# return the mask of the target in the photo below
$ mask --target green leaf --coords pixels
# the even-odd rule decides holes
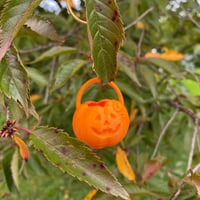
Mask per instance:
[[[48,85],[48,81],[44,75],[38,70],[34,68],[28,67],[26,69],[30,78],[36,83],[40,86],[46,86]]]
[[[18,32],[25,22],[27,18],[31,16],[34,10],[39,4],[42,0],[14,0],[16,1],[10,0],[6,0],[3,11],[2,12],[0,18],[0,62],[4,56],[9,48],[14,38]]]
[[[17,102],[21,102],[20,103],[28,116],[28,102],[30,98],[29,93],[29,85],[28,76],[26,71],[16,49],[13,47],[11,47],[5,56],[0,63],[0,90],[8,97],[13,99]]]
[[[38,152],[34,152],[34,154],[33,152],[29,158],[27,165],[34,173],[34,174],[45,175],[43,174],[49,175],[49,173],[48,169],[45,165],[43,158],[41,159],[40,159],[42,155],[38,154]]]
[[[182,76],[178,70],[177,68],[178,68],[176,64],[172,62],[168,61],[158,58],[148,58],[147,61],[148,61],[153,64],[153,65],[161,68],[170,74],[171,74],[178,78],[181,78]]]
[[[128,195],[127,193],[112,174],[108,170],[100,159],[100,158],[95,155],[92,150],[87,147],[81,142],[74,138],[69,136],[69,135],[61,130],[55,128],[39,127],[33,131],[31,135],[31,139],[36,149],[42,151],[43,153],[50,162],[59,168],[63,171],[68,173],[73,176],[77,177],[80,180],[84,181],[98,189],[104,192],[109,193],[115,196],[119,196],[123,198],[123,199],[127,199]]]
[[[22,119],[24,114],[24,112],[20,104],[14,100],[13,99],[9,99],[9,105],[10,111],[12,114],[12,118],[15,119]]]
[[[75,60],[70,60],[60,66],[55,76],[55,82],[53,86],[53,91],[62,87],[72,76],[76,74],[79,69],[84,66],[87,62],[83,60],[77,59],[73,59]]]
[[[18,149],[16,149],[12,157],[11,164],[11,171],[14,183],[17,189],[19,190],[19,186],[18,171]]]
[[[121,51],[120,51],[118,55],[119,69],[119,71],[123,72],[134,82],[139,86],[141,86],[140,82],[139,82],[136,74],[135,67],[134,59],[130,56],[127,54]]]
[[[199,199],[199,195],[197,193],[196,189],[194,188],[195,187],[187,184],[186,184],[181,191],[181,192],[178,197],[177,200],[197,200]],[[168,200],[169,198],[170,200],[173,199],[173,198],[175,194],[173,193],[169,196]],[[174,191],[176,191],[180,188],[176,188],[178,189]]]
[[[87,0],[86,3],[87,18],[88,24],[88,33],[90,41],[90,45],[92,53],[94,64],[94,68],[96,72],[98,77],[104,82],[108,82],[114,80],[117,70],[117,54],[120,45],[124,37],[123,25],[121,19],[120,13],[117,4],[115,0]]]
[[[145,103],[145,101],[135,89],[135,86],[131,83],[129,82],[131,81],[122,80],[124,79],[119,79],[117,78],[115,82],[123,93],[124,93],[129,97],[134,100],[141,103]]]
[[[37,112],[38,111],[36,111],[34,106],[30,100],[30,98],[28,102],[29,104],[29,113],[33,116],[39,121],[39,116]]]
[[[12,174],[11,167],[11,163],[13,156],[13,151],[9,151],[4,157],[2,164],[3,164],[3,169],[7,185],[9,190],[12,192],[16,191],[16,189]]]
[[[152,192],[147,189],[143,188],[145,187],[140,187],[134,184],[128,184],[124,186],[127,191],[128,191],[129,195],[135,199],[135,197],[139,197],[141,196],[145,197],[143,196],[150,198],[150,196],[156,198],[156,199],[159,198],[159,194],[158,196],[157,194]],[[103,193],[100,191],[98,191],[92,199],[93,200],[119,200],[122,198],[117,198],[112,196],[108,194]]]
[[[144,79],[152,94],[155,100],[156,98],[157,100],[158,95],[157,93],[157,89],[155,77],[153,72],[149,68],[147,65],[143,65],[141,64],[137,67],[139,68],[142,75]]]
[[[76,48],[63,46],[56,46],[54,47],[53,47],[50,49],[46,51],[34,60],[28,64],[31,64],[36,63],[46,59],[49,59],[55,56],[58,56],[64,54],[69,54],[78,52],[78,50]]]
[[[193,96],[200,96],[200,88],[199,83],[196,82],[196,81],[189,79],[185,79],[187,80],[183,80],[181,81],[186,88],[191,94]]]
[[[159,198],[159,195],[156,194],[150,191],[149,190],[142,187],[136,186],[138,185],[131,184],[127,184],[125,187],[129,194],[134,197],[135,196],[149,196],[147,197],[152,196],[158,198]]]
[[[39,16],[33,16],[26,21],[25,26],[29,28],[33,31],[40,35],[55,41],[62,42],[63,42],[63,39],[60,38],[56,31],[56,30],[53,25],[51,21],[47,19],[45,19]]]
[[[93,198],[92,196],[92,200],[122,200],[119,196],[118,198],[116,197],[111,196],[113,195],[106,194],[100,191],[97,191],[97,192]]]

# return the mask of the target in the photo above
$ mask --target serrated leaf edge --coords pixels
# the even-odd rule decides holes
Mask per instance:
[[[128,194],[121,184],[118,181],[114,175],[110,172],[108,168],[107,168],[104,164],[105,168],[109,174],[116,182],[124,191],[124,195],[126,195],[127,197],[127,198],[124,197],[126,196],[119,196],[118,194],[118,196],[112,193],[110,193],[114,196],[124,198],[122,199],[128,199],[128,195]],[[79,141],[79,142],[83,144],[82,147],[84,148],[83,150],[84,152],[84,149],[90,151],[93,156],[98,160],[96,161],[103,163],[101,159],[96,154],[92,152],[90,148],[89,148],[83,143]],[[56,167],[60,169],[63,173],[65,172],[61,167],[56,165],[55,163],[51,162],[49,158],[47,157],[45,153],[42,152],[42,153],[48,161]],[[45,126],[39,126],[41,127],[36,127],[38,128],[46,128],[51,130],[55,130],[57,128]],[[69,134],[68,134],[62,129],[57,129],[57,131],[67,135],[70,137]],[[80,176],[78,177],[74,175],[69,172],[66,173],[68,173],[72,176],[77,178],[78,180],[83,181]],[[91,186],[91,185],[87,180],[84,180],[87,184]],[[34,148],[37,150],[41,150],[35,146],[35,145],[34,143]],[[106,193],[107,193],[109,192],[105,190],[101,190],[101,188],[100,190]],[[97,189],[99,189],[99,188],[96,187],[96,186],[92,185],[93,186]],[[34,131],[36,128],[33,131],[34,133]],[[36,137],[35,134],[34,136]],[[75,137],[74,139],[76,139]]]

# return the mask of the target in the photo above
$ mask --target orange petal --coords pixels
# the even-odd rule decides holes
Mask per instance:
[[[86,195],[88,196],[85,196],[84,200],[91,200],[94,196],[96,194],[97,190],[93,190],[91,191]]]
[[[119,171],[124,175],[122,176],[126,177],[128,179],[133,181],[134,183],[135,181],[135,174],[132,169],[130,164],[127,158],[125,151],[124,151],[119,147],[117,148],[116,161]]]
[[[144,57],[144,58],[148,59],[146,58],[160,58],[166,60],[172,61],[176,61],[180,60],[184,58],[184,55],[181,53],[175,50],[171,49],[164,48],[164,53],[160,54],[159,53],[155,53],[147,52]]]
[[[27,146],[24,142],[23,140],[22,140],[18,137],[14,136],[14,140],[19,147],[20,151],[20,154],[23,160],[24,159],[26,161],[28,161],[29,157],[29,151]]]
[[[136,25],[138,29],[144,29],[145,26],[144,25],[141,21],[138,21]]]
[[[177,61],[183,59],[184,57],[184,55],[178,52],[165,52],[167,53],[163,53],[161,56],[162,59],[173,61]]]
[[[160,58],[162,56],[158,53],[155,53],[147,52],[144,57],[147,59],[148,58]]]
[[[32,102],[34,102],[41,98],[41,96],[37,94],[34,94],[30,96],[31,103]]]

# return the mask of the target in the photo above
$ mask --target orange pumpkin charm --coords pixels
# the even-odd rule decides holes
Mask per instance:
[[[112,82],[107,83],[116,91],[118,96],[119,100],[104,99],[98,102],[92,101],[88,101],[81,104],[82,95],[85,89],[90,85],[94,83],[100,83],[100,80],[97,78],[93,78],[86,82],[80,89],[77,96],[76,103],[76,110],[73,117],[73,129],[76,136],[79,140],[85,143],[89,146],[93,148],[102,148],[107,146],[111,146],[115,145],[121,141],[125,136],[127,132],[129,125],[129,118],[128,113],[124,105],[123,97],[118,87]]]

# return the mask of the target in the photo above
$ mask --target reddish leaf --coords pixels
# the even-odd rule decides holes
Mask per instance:
[[[161,168],[162,164],[163,163],[159,160],[150,160],[145,164],[144,169],[144,171],[142,177],[142,182],[144,182],[149,179]]]

